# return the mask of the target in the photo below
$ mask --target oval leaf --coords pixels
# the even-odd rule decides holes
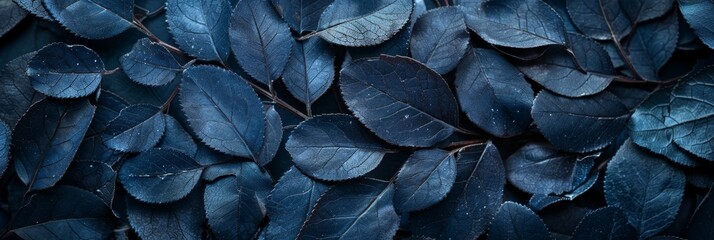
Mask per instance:
[[[451,189],[454,183],[456,176],[456,164],[454,156],[450,152],[438,149],[428,149],[414,152],[405,163],[397,175],[395,183],[395,193],[394,197],[395,207],[401,212],[409,212],[423,209],[435,204],[444,198]]]
[[[93,0],[89,1],[85,0],[44,0],[44,5],[59,23],[75,34],[81,37],[91,39],[103,39],[115,36],[123,32],[133,26],[134,8],[134,0]]]
[[[202,198],[203,191],[202,186],[181,200],[175,202],[163,204],[151,204],[138,201],[130,197],[126,197],[126,204],[127,218],[131,226],[141,239],[146,240],[185,239],[201,239],[205,219]]]
[[[414,59],[419,61],[440,74],[444,74],[452,70],[456,67],[466,51],[469,44],[469,33],[461,10],[455,7],[442,7],[427,12],[418,18],[412,30],[410,41],[410,47],[411,55]]]
[[[163,203],[175,201],[181,199],[190,193],[200,178],[203,167],[198,164],[188,156],[178,151],[171,149],[160,149],[156,148],[143,152],[132,158],[126,160],[119,171],[119,178],[127,192],[139,200],[150,203]]]
[[[120,62],[123,70],[129,78],[138,83],[150,86],[159,86],[166,85],[179,75],[182,70],[182,65],[179,59],[170,52],[164,47],[145,38],[138,40],[131,51],[120,58]]]
[[[431,146],[448,137],[453,133],[458,120],[458,106],[448,86],[440,75],[415,60],[405,57],[395,57],[383,55],[379,58],[361,59],[354,62],[343,68],[340,74],[340,85],[346,104],[354,113],[356,117],[378,136],[390,143],[402,146],[418,146],[422,147]]]
[[[618,0],[567,0],[567,7],[570,17],[575,25],[586,35],[597,40],[610,40],[612,39],[619,40],[630,33],[632,24],[630,20],[620,5]]]
[[[683,16],[699,38],[710,48],[714,49],[714,30],[710,28],[714,22],[714,17],[711,13],[714,9],[714,3],[710,0],[688,0],[686,1],[678,1],[680,10]]]
[[[225,0],[201,0],[197,1],[189,0],[166,0],[166,17],[169,31],[178,45],[188,54],[202,60],[226,62],[230,52],[229,47],[229,43],[228,30],[231,11],[229,1]]]
[[[632,61],[635,69],[641,76],[648,80],[655,80],[659,79],[658,75],[659,71],[668,61],[672,56],[677,45],[679,31],[677,13],[672,13],[661,21],[653,22],[640,25],[635,31],[629,43],[627,50]]]
[[[104,65],[99,56],[93,50],[81,45],[67,45],[63,43],[56,43],[46,46],[37,52],[28,66],[27,73],[32,83],[32,87],[39,92],[57,98],[77,98],[86,96],[95,91],[101,82]]]
[[[546,240],[551,239],[550,234],[542,219],[541,219],[532,211],[526,207],[517,203],[508,201],[504,203],[496,214],[490,228],[488,236],[490,240]]]
[[[318,31],[314,33],[318,35],[327,41],[336,44],[346,46],[370,46],[382,43],[394,36],[408,21],[412,12],[413,4],[412,0],[364,0],[360,1],[344,0],[336,0],[323,11],[318,24]]]
[[[573,234],[573,239],[594,240],[599,240],[603,239],[614,240],[618,240],[637,239],[637,233],[635,229],[630,226],[624,213],[617,207],[605,207],[593,211],[585,216],[581,221]]]
[[[120,114],[108,124],[104,132],[103,139],[105,145],[112,149],[123,152],[139,152],[147,150],[156,145],[160,140],[165,130],[165,118],[160,109],[156,107],[148,105],[131,105],[121,110]]]
[[[714,83],[714,67],[709,67],[701,71],[688,77],[673,90],[672,95],[674,96],[669,105],[670,112],[665,124],[673,129],[675,143],[689,152],[711,161],[714,161],[714,136],[712,131],[697,131],[697,129],[706,129],[714,123],[714,118],[712,117],[714,113],[714,95],[709,93]]]
[[[334,53],[329,44],[323,40],[316,38],[296,43],[295,49],[293,48],[291,57],[283,74],[283,81],[291,94],[299,100],[309,106],[327,91],[331,85],[335,76],[334,63]]]
[[[282,142],[283,136],[283,124],[280,116],[273,105],[267,106],[266,104],[266,117],[265,128],[266,126],[265,140],[260,152],[256,161],[260,166],[264,166],[271,162],[276,155],[280,148]]]

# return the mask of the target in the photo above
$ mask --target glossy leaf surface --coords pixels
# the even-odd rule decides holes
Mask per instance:
[[[229,45],[228,29],[231,12],[231,6],[228,0],[200,0],[196,1],[186,0],[167,0],[166,5],[166,15],[169,31],[178,45],[188,54],[197,58],[204,60],[225,62],[230,52]]]
[[[200,178],[203,168],[188,156],[176,150],[170,149],[160,149],[158,148],[145,151],[134,157],[129,159],[124,163],[119,171],[119,178],[127,192],[139,200],[150,203],[162,203],[175,201],[184,197],[190,193]]]
[[[366,0],[362,1],[340,0],[336,0],[322,12],[316,34],[327,41],[336,44],[346,46],[370,46],[379,44],[387,40],[399,31],[408,22],[413,6],[413,2],[409,0]]]
[[[28,65],[27,73],[32,83],[32,87],[39,92],[57,98],[77,98],[86,96],[95,91],[101,82],[104,65],[99,56],[93,50],[81,45],[68,45],[61,43],[57,43],[46,46],[37,52]]]

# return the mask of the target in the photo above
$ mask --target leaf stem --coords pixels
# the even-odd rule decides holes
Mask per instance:
[[[162,46],[173,52],[183,55],[185,54],[183,51],[176,47],[164,42],[160,39],[141,23],[141,21],[135,17],[134,16],[133,23],[134,25],[137,29],[143,33],[153,41]]]
[[[109,75],[113,74],[121,69],[118,66],[117,68],[110,70],[106,70],[101,73],[104,75]]]
[[[282,107],[300,117],[304,119],[306,119],[310,118],[309,116],[296,109],[286,102],[270,93],[269,91],[250,81],[246,80],[246,82],[250,85],[259,93],[272,100],[278,105]]]
[[[180,85],[177,85],[168,98],[162,105],[161,108],[161,112],[165,113],[169,113],[168,112],[174,99],[178,94],[180,90]]]
[[[315,32],[312,32],[306,35],[302,36],[299,39],[298,37],[298,41],[303,41],[314,36],[319,34],[321,32],[317,31],[313,31]]]

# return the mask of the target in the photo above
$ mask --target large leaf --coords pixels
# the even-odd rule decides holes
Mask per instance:
[[[36,92],[32,87],[29,79],[26,73],[27,67],[29,63],[34,56],[34,53],[27,53],[7,63],[0,71],[0,119],[13,128],[21,117],[22,117],[33,102],[40,98],[42,94]]]
[[[630,226],[624,213],[618,207],[606,207],[593,211],[584,217],[573,234],[573,239],[594,240],[599,240],[603,239],[612,240],[624,240],[637,238],[637,233],[635,229]]]
[[[495,51],[477,48],[469,51],[457,69],[455,83],[457,96],[463,110],[472,122],[487,132],[500,137],[508,137],[517,135],[524,132],[531,125],[530,111],[533,104],[533,91],[520,72]]]
[[[334,61],[335,56],[333,51],[328,43],[321,39],[320,38],[310,39],[297,43],[293,49],[290,59],[283,75],[283,81],[291,94],[299,100],[309,106],[327,91],[331,85],[335,76]]]
[[[111,237],[113,225],[109,217],[109,209],[98,197],[87,191],[72,186],[59,186],[32,196],[29,202],[18,211],[12,223],[13,232],[23,239],[106,239]]]
[[[397,175],[395,183],[395,189],[394,202],[397,210],[404,213],[423,209],[433,205],[445,198],[453,185],[456,177],[456,161],[452,153],[438,149],[428,149],[414,152],[405,163]]]
[[[545,224],[533,211],[522,205],[510,201],[503,204],[495,216],[490,228],[488,236],[490,240],[545,240],[552,239]]]
[[[231,11],[231,6],[228,0],[167,0],[166,5],[166,15],[169,31],[178,45],[188,54],[202,60],[213,60],[226,62],[230,52],[229,37],[228,30]]]
[[[567,7],[569,15],[575,24],[585,35],[598,40],[608,40],[612,39],[619,40],[630,33],[632,24],[627,15],[620,5],[618,0],[567,0]]]
[[[632,22],[638,23],[650,20],[661,16],[668,12],[671,8],[675,0],[631,0],[627,1],[618,1],[624,11]]]
[[[52,17],[48,11],[45,7],[43,3],[43,0],[12,0],[16,3],[21,7],[33,14],[44,19],[52,21],[53,19]]]
[[[705,44],[711,48],[714,48],[714,30],[710,27],[714,25],[714,17],[711,13],[714,9],[714,1],[708,0],[679,0],[679,6],[681,13],[694,31]]]
[[[658,71],[665,65],[672,55],[677,45],[679,29],[679,25],[676,13],[672,13],[661,21],[654,22],[643,24],[636,29],[629,42],[627,49],[636,71],[644,78],[650,80],[654,80],[658,79]]]
[[[561,152],[554,148],[549,144],[537,143],[529,143],[519,149],[506,160],[506,169],[509,182],[518,188],[529,193],[540,194],[559,194],[573,190],[587,180],[594,163],[593,159],[598,155],[580,157],[576,155]]]
[[[255,92],[244,80],[234,73],[213,66],[195,66],[184,71],[180,96],[181,105],[191,127],[200,139],[209,146],[221,152],[236,156],[255,159],[263,144],[265,129],[265,114],[260,100]],[[204,81],[211,78],[213,81]]]
[[[673,222],[681,203],[684,191],[685,177],[682,172],[663,159],[635,145],[631,141],[627,141],[608,164],[605,179],[605,196],[609,205],[621,207],[628,220],[637,230],[641,238],[648,238],[656,235],[667,227]]]
[[[2,36],[10,30],[22,20],[27,15],[27,11],[26,11],[21,7],[11,0],[6,0],[4,1],[0,1],[0,15],[2,18],[0,21],[0,37]]]
[[[272,2],[278,12],[291,28],[299,33],[317,30],[318,25],[321,14],[327,6],[335,0],[272,0]]]
[[[362,126],[356,118],[348,115],[323,115],[312,118],[303,122],[294,129],[285,145],[285,147],[291,155],[296,166],[307,175],[324,180],[344,180],[359,177],[376,168],[386,153],[384,146],[366,129]]]
[[[591,96],[580,98],[570,98],[558,96],[543,90],[535,99],[533,109],[531,114],[541,132],[552,144],[561,149],[573,152],[587,152],[601,149],[613,141],[626,126],[629,115],[629,111],[616,96],[608,92],[604,92]]]
[[[96,90],[101,81],[104,69],[104,65],[100,57],[93,50],[81,45],[67,45],[63,43],[55,43],[46,46],[37,52],[28,65],[27,73],[32,83],[32,87],[39,92],[57,98],[75,98],[87,96]]]
[[[297,168],[293,167],[280,178],[268,198],[267,207],[267,213],[270,220],[269,224],[263,232],[263,237],[268,240],[275,239],[295,239],[305,221],[310,214],[313,207],[323,193],[329,189],[327,185],[311,179],[300,172]]]
[[[486,41],[496,45],[517,48],[531,48],[549,45],[564,45],[567,41],[564,27],[561,19],[556,11],[548,5],[540,0],[503,0],[495,1],[485,1],[477,8],[466,12],[466,22],[470,28]]]
[[[364,0],[360,1],[344,0],[336,0],[323,11],[318,24],[318,31],[314,33],[318,35],[327,41],[335,44],[347,46],[370,46],[379,44],[386,41],[397,33],[408,21],[412,12],[413,4],[412,0]]]
[[[394,185],[374,180],[363,180],[356,182],[343,184],[331,188],[320,197],[298,235],[297,239],[391,239],[395,234],[399,225],[399,217],[395,211],[392,202],[394,191]]]
[[[462,150],[459,154],[456,162],[457,166],[456,180],[451,190],[443,201],[424,211],[410,213],[410,219],[409,228],[414,234],[441,239],[477,239],[487,228],[502,201],[504,186],[506,182],[504,167],[497,148],[493,144],[489,143],[484,145],[479,145]]]
[[[103,39],[115,36],[133,26],[134,8],[134,0],[44,0],[44,5],[51,14],[60,24],[79,36],[84,38],[93,39]]]
[[[199,187],[186,197],[181,200],[175,202],[163,204],[151,204],[138,201],[131,197],[126,197],[126,209],[130,225],[142,240],[154,240],[173,239],[182,240],[201,239],[205,218],[202,199],[203,193],[202,187]]]
[[[464,16],[459,8],[453,7],[446,7],[428,11],[418,18],[412,30],[410,41],[410,51],[413,58],[423,63],[430,68],[440,74],[444,74],[452,70],[456,67],[466,51],[469,44],[469,33],[465,23]]]
[[[13,133],[12,146],[18,146],[11,149],[17,175],[28,187],[28,191],[41,190],[51,187],[62,177],[69,166],[89,126],[96,108],[86,100],[81,100],[65,102],[60,102],[48,98],[33,105],[18,123]]]
[[[289,28],[280,18],[271,5],[270,1],[264,0],[241,0],[234,9],[230,22],[230,44],[234,54],[242,68],[251,76],[262,83],[270,86],[273,80],[277,79],[282,74],[289,59],[293,42]]]
[[[340,77],[340,86],[347,106],[354,112],[355,116],[379,137],[393,144],[404,146],[431,146],[448,137],[454,132],[458,119],[458,106],[448,86],[441,76],[424,65],[410,58],[398,56],[394,57],[384,55],[378,58],[360,59],[350,64],[341,70]]]
[[[120,58],[120,62],[123,70],[129,78],[138,83],[150,86],[157,86],[166,85],[179,75],[182,70],[182,65],[181,61],[164,47],[145,38],[136,42],[131,51]]]
[[[119,171],[119,178],[122,184],[129,194],[141,201],[151,203],[163,203],[175,201],[181,199],[190,193],[200,178],[202,173],[203,167],[195,162],[192,158],[176,150],[155,148],[145,151],[132,158],[128,159],[124,163]]]
[[[120,114],[107,125],[102,137],[105,145],[112,149],[123,152],[139,152],[147,150],[156,145],[160,140],[165,130],[165,124],[164,115],[158,107],[147,105],[131,105],[121,110]]]
[[[209,224],[218,239],[249,239],[255,235],[262,220],[266,214],[266,198],[272,186],[272,180],[269,176],[262,172],[258,166],[252,162],[241,162],[234,176],[220,178],[214,182],[207,185],[204,196],[206,215]]]

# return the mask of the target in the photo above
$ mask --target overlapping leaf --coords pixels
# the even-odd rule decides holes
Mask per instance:
[[[714,30],[710,29],[713,24],[714,26],[714,15],[710,14],[714,9],[714,3],[710,0],[679,0],[679,7],[682,14],[694,31],[705,44],[711,48],[714,48]]]
[[[33,102],[42,97],[42,94],[35,92],[26,73],[28,65],[34,56],[34,53],[27,53],[9,62],[0,71],[0,110],[0,118],[9,126],[14,127],[18,121],[27,110]]]
[[[498,240],[524,240],[528,239],[537,240],[546,240],[551,239],[551,237],[546,226],[540,218],[533,212],[525,206],[510,201],[504,203],[496,214],[489,230],[489,239]]]
[[[335,76],[334,61],[335,56],[333,51],[327,42],[318,38],[297,42],[292,51],[291,57],[283,74],[283,81],[292,95],[299,100],[309,106],[327,91],[331,85]]]
[[[650,80],[657,80],[659,71],[671,57],[677,45],[678,35],[679,31],[678,26],[677,14],[670,14],[664,20],[640,25],[633,34],[629,42],[628,49],[629,55],[632,60],[635,70],[644,78]]]
[[[611,40],[609,39],[620,40],[632,31],[632,25],[631,21],[619,3],[619,0],[567,0],[567,6],[568,12],[575,25],[587,36],[599,40]]]
[[[175,239],[200,239],[204,230],[203,226],[205,219],[202,197],[203,193],[202,187],[196,189],[190,194],[181,200],[175,202],[164,204],[154,204],[144,203],[128,196],[126,199],[126,206],[127,218],[131,226],[141,239],[148,240]]]
[[[438,149],[429,149],[414,152],[404,164],[397,176],[395,183],[395,194],[394,199],[395,207],[401,212],[409,212],[423,209],[433,205],[444,198],[451,189],[456,178],[456,160],[452,153]]]
[[[43,4],[43,0],[12,0],[16,3],[23,8],[36,16],[40,17],[47,20],[54,20],[48,11]]]
[[[466,51],[469,43],[469,35],[461,9],[454,7],[449,7],[447,8],[439,8],[427,12],[420,16],[412,29],[410,41],[410,51],[413,58],[423,63],[433,70],[440,74],[444,74],[452,70],[456,67]]]
[[[621,240],[637,238],[637,231],[631,226],[630,226],[624,213],[618,207],[607,207],[595,210],[585,216],[578,226],[572,236],[577,239],[590,240],[605,239],[614,240],[621,239]]]
[[[39,92],[57,98],[75,98],[87,96],[96,90],[101,81],[104,68],[104,64],[98,55],[90,49],[81,45],[68,45],[61,43],[56,43],[46,46],[37,52],[28,65],[27,73],[32,83],[32,87]]]
[[[134,8],[134,0],[44,0],[43,2],[45,7],[60,24],[65,27],[78,36],[91,39],[103,39],[112,37],[128,29],[133,26]],[[35,4],[42,4],[37,1],[31,1]],[[34,8],[39,9],[39,7]]]
[[[188,0],[167,0],[166,5],[166,14],[169,31],[181,49],[190,55],[203,60],[212,60],[226,62],[230,52],[229,45],[228,29],[231,11],[230,10],[231,6],[228,0],[200,0],[196,1]]]
[[[165,116],[158,107],[147,105],[131,105],[121,110],[118,116],[109,122],[104,131],[102,138],[105,145],[112,149],[123,152],[140,152],[150,149],[158,143],[163,135],[165,130]]]
[[[132,158],[128,159],[124,163],[119,171],[119,178],[127,192],[137,199],[149,203],[162,203],[175,201],[181,199],[190,193],[200,178],[203,168],[188,156],[176,150],[155,148],[145,151]]]
[[[2,20],[0,20],[0,37],[6,33],[21,21],[27,15],[27,11],[26,11],[21,7],[14,2],[10,0],[6,1],[0,1],[0,16],[2,16]]]
[[[313,31],[317,29],[321,13],[322,13],[327,6],[335,0],[272,0],[272,2],[278,12],[291,28],[299,33],[309,31]]]
[[[120,57],[120,62],[122,66],[122,70],[126,73],[128,77],[138,83],[151,86],[159,86],[167,84],[179,75],[182,70],[182,66],[181,61],[164,47],[145,38],[140,40],[133,46],[132,51]]]
[[[412,11],[413,6],[413,2],[409,0],[366,0],[362,1],[340,0],[336,0],[322,12],[318,25],[318,31],[314,33],[318,35],[327,41],[335,44],[347,46],[370,46],[380,44],[395,35],[408,21]]]

